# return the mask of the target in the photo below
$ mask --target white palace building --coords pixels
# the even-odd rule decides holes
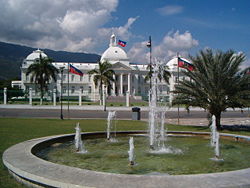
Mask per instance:
[[[140,99],[148,96],[149,86],[150,88],[149,82],[145,82],[144,79],[148,72],[147,65],[145,64],[139,64],[131,63],[125,51],[117,45],[116,36],[112,33],[110,40],[109,46],[106,50],[102,55],[100,61],[102,62],[107,61],[113,65],[112,68],[115,72],[115,82],[112,83],[112,88],[106,88],[106,92],[108,96],[125,96],[127,92],[128,95],[136,99]],[[88,74],[88,71],[98,67],[98,63],[90,63],[78,62],[70,63],[75,67],[82,71],[85,74],[82,76],[70,73],[68,74],[69,71],[68,66],[68,62],[53,62],[54,66],[59,69],[63,67],[63,76],[61,79],[61,73],[58,73],[56,82],[51,82],[49,86],[49,92],[47,97],[52,98],[52,92],[56,92],[59,97],[62,90],[62,96],[68,96],[68,90],[70,97],[77,97],[80,95],[85,99],[92,101],[96,101],[99,100],[99,87],[95,87],[93,80],[93,74],[92,76]],[[21,68],[21,88],[27,92],[32,90],[32,97],[39,97],[39,90],[37,89],[35,84],[30,81],[30,76],[26,76],[27,69],[35,60],[39,58],[40,53],[42,57],[48,57],[44,52],[40,50],[36,50],[28,56],[23,62]],[[164,82],[161,83],[160,89],[160,93],[164,96],[171,101],[172,99],[172,95],[170,91],[172,91],[177,80],[177,57],[173,58],[173,59],[166,63],[172,75],[169,81],[169,86]],[[180,79],[185,79],[180,75]],[[61,82],[63,82],[62,89],[61,86]]]

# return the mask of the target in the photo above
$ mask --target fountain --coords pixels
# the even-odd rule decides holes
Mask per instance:
[[[158,105],[157,101],[158,97],[159,90],[158,85],[159,81],[158,77],[158,73],[161,69],[160,68],[160,62],[156,60],[154,61],[156,62],[153,67],[152,82],[152,87],[149,93],[149,138],[151,153],[159,154],[162,153],[176,153],[174,154],[182,153],[182,151],[176,148],[170,147],[171,146],[166,147],[165,144],[166,139],[165,137],[166,133],[165,126],[165,113],[166,109],[163,107]]]
[[[116,111],[110,111],[108,112],[107,123],[107,140],[112,141],[110,142],[114,142],[118,141],[116,139],[116,124],[115,120],[116,116]],[[114,138],[111,137],[111,133],[112,129],[114,133]]]
[[[81,138],[81,130],[79,122],[76,124],[75,130],[76,130],[74,141],[75,145],[75,146],[77,153],[87,153],[87,150],[85,150],[82,139]]]
[[[250,154],[249,146],[250,136],[245,136],[221,133],[220,135],[223,139],[222,144],[223,157],[225,161],[222,165],[209,159],[212,153],[210,145],[208,143],[209,132],[170,131],[167,139],[163,133],[165,112],[160,113],[161,120],[160,133],[157,132],[161,141],[167,140],[167,144],[163,144],[167,150],[169,145],[175,148],[179,148],[183,151],[183,155],[173,155],[173,152],[160,155],[152,154],[148,152],[146,143],[148,139],[145,135],[148,131],[122,131],[116,133],[119,138],[119,142],[112,143],[106,141],[106,132],[96,132],[82,133],[84,137],[84,144],[88,146],[88,153],[84,155],[79,155],[75,154],[75,146],[81,150],[81,130],[78,123],[76,127],[76,134],[71,134],[52,136],[29,140],[15,145],[5,151],[3,155],[3,162],[13,176],[28,185],[37,185],[47,187],[101,187],[139,187],[154,187],[159,185],[171,187],[180,187],[181,184],[185,187],[249,187],[250,165],[248,158]],[[215,155],[219,156],[219,144],[217,136]],[[136,164],[135,161],[135,155],[134,140],[136,144]],[[76,141],[75,145],[71,143],[75,136]],[[129,139],[129,152],[128,149],[128,137]]]
[[[215,117],[213,114],[212,118],[212,122],[210,128],[211,132],[211,136],[210,143],[211,147],[215,147],[216,143],[216,136],[217,132],[216,127]]]
[[[98,132],[84,133],[85,145],[88,145],[88,153],[85,155],[76,155],[75,152],[68,152],[76,149],[78,153],[86,153],[81,137],[81,128],[77,122],[75,135],[71,134],[47,137],[25,141],[14,146],[5,151],[3,155],[3,162],[13,176],[29,185],[35,184],[47,187],[112,187],[153,187],[157,186],[168,187],[236,187],[245,187],[250,186],[250,166],[248,158],[250,154],[249,146],[250,136],[245,136],[221,133],[221,137],[228,138],[223,140],[224,148],[222,147],[225,163],[221,164],[213,161],[223,161],[220,157],[219,139],[220,135],[216,130],[215,119],[213,115],[213,122],[211,126],[211,139],[210,144],[214,149],[215,157],[209,160],[212,152],[207,140],[210,134],[209,132],[172,131],[168,131],[169,135],[166,134],[167,129],[165,126],[165,108],[157,104],[158,82],[157,73],[159,69],[157,62],[154,66],[152,80],[152,88],[149,95],[149,131],[126,131],[116,132],[115,111],[108,113],[106,132]],[[148,147],[145,143],[147,139],[146,133],[149,133],[150,152],[147,151]],[[136,143],[136,162],[135,164],[134,139]],[[113,142],[119,134],[119,142]],[[72,142],[72,138],[76,138],[73,146]],[[111,133],[114,133],[114,138],[111,137]],[[180,153],[184,155],[172,155]],[[51,159],[54,155],[57,159]],[[129,151],[128,148],[128,137],[129,139]],[[110,141],[106,143],[106,138]],[[127,164],[129,159],[129,168]],[[138,174],[134,176],[130,174]]]
[[[210,143],[211,145],[214,149],[215,157],[213,158],[211,158],[211,160],[218,161],[222,161],[224,160],[220,158],[220,153],[219,142],[219,138],[220,136],[218,130],[217,132],[216,123],[216,118],[213,114],[212,119],[212,123],[210,127],[211,131],[211,139]]]
[[[134,138],[132,137],[130,137],[129,142],[129,152],[128,150],[129,158],[129,165],[133,166],[134,164],[135,166],[135,162],[134,147]]]

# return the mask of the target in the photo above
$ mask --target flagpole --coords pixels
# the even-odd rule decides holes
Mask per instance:
[[[68,63],[68,120],[70,118],[69,107],[69,70],[70,72],[69,65],[69,61]]]
[[[179,54],[177,51],[177,67],[178,73],[177,82],[178,87],[179,85]],[[178,126],[180,123],[180,117],[179,106],[179,102],[177,107],[178,111]],[[178,98],[179,94],[179,92],[177,95]]]
[[[152,45],[151,36],[149,36],[150,46],[150,74],[152,74]],[[150,75],[150,89],[151,91],[152,83],[152,78],[151,80],[152,75]]]

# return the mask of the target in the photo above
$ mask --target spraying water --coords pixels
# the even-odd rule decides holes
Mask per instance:
[[[110,111],[108,112],[107,125],[107,139],[111,141],[115,141],[116,137],[116,125],[115,121],[116,115],[116,111]],[[111,138],[111,130],[115,131],[114,132],[114,138]]]
[[[212,119],[212,123],[210,127],[211,132],[211,136],[210,143],[211,147],[215,147],[216,143],[216,131],[217,133],[216,128],[215,116],[213,114]]]
[[[87,153],[87,150],[85,150],[82,139],[81,138],[81,129],[79,125],[79,121],[76,125],[75,131],[76,129],[75,137],[74,142],[75,140],[75,147],[77,152],[80,153]]]
[[[161,147],[163,149],[165,148],[166,134],[167,136],[166,131],[164,124],[165,126],[165,111],[162,111],[161,114],[161,127],[160,132],[159,147]]]
[[[158,75],[159,71],[164,69],[160,69],[160,62],[156,61],[155,65],[154,63],[152,78],[151,76],[152,85],[151,89],[149,93],[149,138],[151,153],[161,154],[162,153],[182,153],[182,151],[178,149],[174,148],[170,146],[166,147],[165,144],[166,139],[165,120],[165,113],[166,109],[161,106],[159,106],[157,102],[159,90],[159,82]]]
[[[131,165],[135,165],[135,161],[134,148],[134,141],[133,137],[130,137],[129,142],[129,152],[128,150],[129,158],[129,164]]]
[[[216,124],[216,118],[213,114],[212,118],[211,131],[211,141],[210,143],[213,148],[214,146],[214,150],[215,156],[214,158],[211,158],[211,160],[219,161],[223,161],[223,159],[220,159],[220,155],[219,140],[219,132],[217,131]]]
[[[158,116],[157,99],[157,73],[159,69],[157,68],[159,68],[158,64],[154,64],[156,65],[153,68],[153,73],[151,78],[152,84],[152,85],[151,89],[149,93],[149,129],[150,147],[151,149],[155,149],[155,147],[157,135],[156,136],[157,130],[157,125],[156,127]]]

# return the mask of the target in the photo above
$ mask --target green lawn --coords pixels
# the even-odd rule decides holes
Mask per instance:
[[[0,118],[0,153],[1,157],[5,149],[15,144],[29,139],[46,136],[53,135],[70,133],[74,133],[75,124],[79,121],[82,131],[106,131],[106,120],[69,120],[47,119],[26,119],[4,118]],[[3,166],[2,159],[0,165],[0,187],[5,188],[24,187],[18,183],[8,174],[7,169]],[[124,120],[120,121],[117,121],[117,130],[147,130],[147,123],[142,121],[135,121]],[[204,127],[192,126],[185,126],[169,125],[167,130],[192,131],[208,131],[208,128]],[[227,131],[225,132],[250,135],[250,132],[231,132]]]

